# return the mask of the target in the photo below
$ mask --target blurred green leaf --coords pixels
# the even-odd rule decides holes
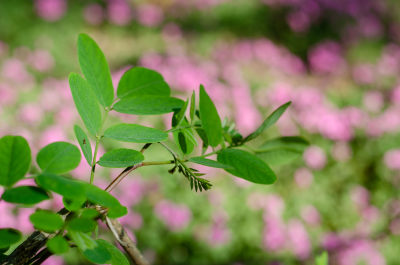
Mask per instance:
[[[118,85],[117,92],[117,97],[121,98],[129,96],[141,96],[145,95],[164,96],[170,96],[170,89],[169,85],[165,81],[161,74],[153,70],[141,67],[134,67],[125,72],[121,78]]]
[[[289,106],[291,103],[292,102],[287,102],[279,107],[271,114],[266,118],[262,124],[258,127],[256,131],[247,136],[243,141],[243,142],[247,142],[252,140],[257,137],[264,131],[276,123],[286,110]]]
[[[128,124],[122,123],[113,126],[107,129],[104,133],[104,137],[111,138],[117,140],[126,142],[145,143],[152,143],[164,141],[168,138],[168,134],[160,130],[156,129],[135,124]]]
[[[130,149],[120,148],[121,149],[116,149],[106,153],[99,159],[98,164],[104,167],[119,168],[127,167],[132,166],[141,162],[145,159],[142,153],[135,150]]]
[[[36,158],[37,162],[39,166],[44,172],[53,173],[65,173],[76,168],[79,164],[81,159],[81,154],[79,150],[75,145],[65,142],[55,142],[46,146],[39,151]]]
[[[13,244],[18,242],[22,238],[22,234],[17,230],[10,228],[1,228],[0,231],[0,249],[7,248]]]
[[[108,264],[115,265],[129,265],[130,263],[126,257],[117,247],[105,240],[101,239],[97,239],[96,242],[100,245],[107,249],[108,251],[111,255],[111,260],[108,261]]]
[[[252,154],[242,150],[228,148],[230,149],[225,149],[218,153],[218,162],[231,166],[234,169],[224,169],[233,175],[247,180],[255,183],[264,184],[271,184],[275,182],[276,178],[274,173],[267,164],[260,159],[256,156]]]
[[[316,257],[315,264],[318,265],[326,265],[330,264],[328,262],[328,254],[327,252],[323,252],[322,254]]]
[[[90,232],[94,230],[96,228],[97,224],[93,219],[81,217],[76,217],[71,220],[68,223],[67,227],[68,231],[88,232]]]
[[[68,234],[84,256],[86,258],[90,261],[97,264],[105,264],[111,259],[111,255],[107,249],[103,246],[99,244],[94,240],[88,234],[80,232],[73,231],[69,231]]]
[[[89,139],[83,130],[77,125],[75,125],[74,128],[75,135],[77,139],[85,158],[89,165],[91,165],[92,161],[92,150],[91,145]]]
[[[60,235],[58,235],[48,240],[46,244],[48,249],[53,253],[56,254],[61,254],[66,253],[68,252],[70,248],[68,243],[66,239],[62,236]]]
[[[20,186],[14,188],[8,189],[4,192],[1,198],[5,201],[12,203],[16,203],[29,205],[38,203],[44,200],[45,200],[49,199],[49,195],[46,192],[46,191],[38,187],[32,186]]]
[[[37,210],[36,212],[31,215],[30,216],[30,220],[36,229],[47,232],[54,232],[62,228],[64,222],[61,216],[56,213],[50,211],[44,210]]]
[[[29,146],[27,142],[23,137],[19,136],[14,136],[8,135],[0,138],[0,185],[10,187],[18,181],[23,178],[28,171],[30,167],[31,161],[31,151]]]
[[[87,81],[90,85],[99,101],[104,107],[110,106],[112,104],[114,97],[114,91],[111,77],[110,70],[105,57],[103,53],[99,47],[94,40],[85,34],[80,34],[78,38],[78,57],[81,69]]]
[[[215,106],[211,99],[206,92],[203,86],[201,84],[200,89],[200,101],[199,105],[200,111],[200,117],[202,124],[202,126],[206,134],[208,139],[208,143],[213,147],[215,147],[221,143],[222,137],[222,128],[221,121]]]
[[[108,215],[111,218],[117,218],[123,216],[127,214],[127,208],[121,205],[119,201],[113,196],[109,193],[103,190],[96,186],[90,184],[86,184],[85,186],[85,190],[86,196],[90,202],[109,208]]]
[[[256,150],[256,155],[269,164],[278,165],[284,164],[302,155],[303,151],[310,145],[307,141],[300,137],[294,136],[288,137],[282,137],[266,141],[260,148]]]
[[[122,113],[138,115],[155,115],[169,113],[181,108],[185,104],[182,100],[177,98],[166,96],[143,95],[143,96],[130,97],[126,97],[117,102],[114,106],[113,109],[118,112]]]
[[[214,160],[208,159],[201,157],[193,157],[189,159],[189,162],[191,162],[202,165],[215,168],[229,169],[233,169],[234,168],[229,165],[227,165]]]
[[[69,76],[69,82],[72,95],[75,105],[82,120],[89,132],[93,135],[97,135],[102,125],[102,117],[100,108],[93,91],[87,81],[77,74],[71,73]]]
[[[194,119],[195,118],[196,104],[196,99],[195,92],[194,90],[191,97],[190,106],[190,120],[192,124]]]
[[[69,199],[76,200],[81,199],[85,197],[84,192],[85,191],[84,187],[84,183],[65,177],[47,173],[42,173],[36,177],[37,184],[47,190],[49,190],[61,195]]]

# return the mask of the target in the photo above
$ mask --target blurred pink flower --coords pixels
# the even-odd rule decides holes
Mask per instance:
[[[20,118],[22,122],[26,123],[31,126],[34,125],[38,125],[38,124],[42,119],[43,115],[43,111],[38,105],[31,103],[21,106],[23,107],[19,110],[19,118]]]
[[[390,223],[390,230],[393,235],[400,235],[400,219],[398,218],[394,220]]]
[[[41,149],[43,147],[46,145],[56,141],[66,141],[68,140],[65,134],[65,133],[64,129],[58,126],[52,126],[43,131],[43,132],[39,141],[39,145]]]
[[[311,171],[309,169],[305,168],[300,168],[296,170],[294,174],[294,179],[299,188],[309,188],[313,181],[313,175]]]
[[[274,194],[268,194],[265,198],[263,197],[259,197],[264,200],[261,205],[263,206],[266,214],[264,216],[264,220],[269,219],[269,217],[280,218],[283,212],[285,207],[285,203],[283,199],[278,195]]]
[[[108,0],[107,12],[108,16],[109,19],[111,23],[122,26],[127,24],[131,22],[132,16],[132,11],[130,5],[124,0]]]
[[[62,18],[64,15],[66,11],[67,7],[67,1],[65,0],[35,0],[35,9],[38,15],[45,20],[50,21],[56,21]]]
[[[127,215],[124,216],[119,219],[123,225],[135,230],[140,229],[143,223],[143,219],[141,215],[140,214],[129,210]],[[126,205],[128,204],[123,204]]]
[[[352,200],[355,204],[359,210],[361,210],[367,207],[368,207],[370,197],[369,192],[365,187],[361,186],[356,186],[351,190],[351,194],[350,195]]]
[[[211,225],[208,239],[210,244],[213,245],[222,245],[227,244],[231,237],[231,233],[226,224],[228,217],[226,213],[227,212],[221,211],[220,212],[214,213],[212,217],[213,221],[212,225]]]
[[[312,205],[305,205],[301,210],[301,216],[304,221],[311,225],[316,226],[320,224],[320,215],[317,209]]]
[[[300,11],[290,12],[286,19],[291,29],[296,32],[302,32],[306,31],[309,27],[311,22],[308,14],[302,11]]]
[[[380,111],[382,108],[384,104],[384,99],[382,93],[378,91],[370,91],[364,94],[363,103],[366,109],[371,112],[375,113]]]
[[[356,240],[341,251],[338,256],[339,265],[356,265],[362,263],[369,265],[385,265],[386,263],[384,258],[381,254],[375,247],[372,242],[365,240]]]
[[[305,228],[303,224],[299,220],[295,219],[288,221],[288,229],[287,227],[288,238],[290,242],[290,246],[292,250],[297,257],[298,258],[303,260],[307,258],[310,254],[311,250],[311,244],[308,233]]]
[[[189,223],[192,217],[191,210],[187,206],[182,204],[180,205],[174,203],[166,200],[164,200],[157,203],[154,209],[156,216],[168,226],[171,230],[176,231],[184,229]]]
[[[393,149],[385,153],[384,158],[384,162],[385,164],[389,169],[398,170],[400,169],[400,149]]]
[[[263,244],[264,246],[268,251],[277,252],[284,250],[286,246],[286,239],[285,226],[281,219],[279,218],[274,217],[270,217],[268,218],[264,218],[265,223],[265,227],[263,233]]]
[[[83,15],[86,22],[92,25],[98,25],[102,23],[104,19],[105,15],[105,13],[102,6],[99,4],[90,4],[86,6],[83,11]]]
[[[0,228],[10,228],[14,227],[16,222],[16,218],[13,214],[12,211],[14,207],[14,205],[7,203],[3,201],[0,201],[0,217],[1,215],[0,222]]]
[[[164,17],[162,9],[155,5],[149,4],[141,4],[137,9],[137,18],[139,22],[143,25],[147,26],[152,27],[159,25],[162,21]]]
[[[145,183],[140,179],[136,178],[133,179],[131,178],[127,179],[125,179],[123,185],[119,185],[117,193],[119,194],[119,199],[121,203],[127,206],[133,206],[139,203],[143,197],[146,191]]]
[[[44,50],[37,50],[33,52],[32,52],[28,59],[28,61],[32,66],[35,69],[40,72],[44,72],[48,71],[52,69],[54,65],[54,61],[53,57],[48,51]]]
[[[352,71],[352,76],[356,83],[361,84],[370,84],[374,82],[375,80],[375,75],[373,66],[368,64],[362,64],[354,67]]]
[[[31,208],[19,208],[18,210],[17,219],[17,223],[15,224],[15,228],[26,234],[29,233],[33,232],[34,229],[32,224],[29,219],[29,217],[33,212],[34,214],[35,209]]]
[[[338,161],[342,162],[347,161],[351,158],[352,154],[352,151],[348,143],[344,142],[336,142],[333,147],[332,150],[332,156]]]
[[[25,83],[32,82],[32,77],[27,71],[24,64],[21,60],[13,58],[9,59],[8,59],[3,62],[2,71],[2,76],[16,83]]]
[[[54,256],[54,255],[50,257],[49,258],[41,264],[46,265],[63,265],[65,264],[64,261],[63,257],[59,256]]]
[[[248,134],[254,131],[259,125],[261,121],[261,117],[258,111],[255,107],[250,93],[250,89],[247,87],[234,87],[231,94],[233,101],[235,105],[235,118],[238,130],[244,134]]]
[[[15,103],[17,99],[17,94],[15,90],[10,86],[9,85],[4,83],[0,83],[0,105],[1,107],[15,104]]]
[[[342,56],[342,51],[340,45],[332,41],[327,41],[318,44],[310,50],[308,58],[312,69],[314,72],[324,74],[337,74],[343,71],[345,66],[345,62]]]
[[[304,160],[309,167],[313,169],[321,169],[325,167],[326,163],[326,156],[324,150],[317,146],[309,146],[305,151],[303,155]]]

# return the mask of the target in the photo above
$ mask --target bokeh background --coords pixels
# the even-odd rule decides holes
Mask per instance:
[[[312,143],[302,156],[295,157],[287,164],[267,160],[278,174],[278,181],[272,186],[255,185],[230,176],[219,170],[206,170],[214,186],[210,191],[201,193],[192,192],[183,176],[167,174],[168,167],[142,169],[131,175],[114,193],[131,210],[121,221],[136,239],[145,256],[155,264],[283,264],[314,264],[314,257],[326,249],[332,265],[370,265],[399,264],[400,234],[400,134],[400,6],[397,0],[111,0],[104,1],[74,0],[0,0],[0,135],[12,134],[26,137],[35,155],[40,148],[53,141],[75,142],[72,125],[81,123],[74,107],[67,81],[69,72],[79,72],[76,47],[77,33],[86,32],[98,42],[110,64],[115,85],[125,69],[134,66],[145,66],[161,72],[174,90],[175,97],[185,98],[202,83],[216,104],[221,115],[235,122],[239,131],[245,135],[255,129],[274,108],[291,99],[293,104],[277,125],[264,134],[259,142],[281,135],[300,135]],[[34,230],[28,219],[34,209],[17,207],[0,201],[0,227],[15,227],[27,234]],[[114,114],[112,119],[169,129],[171,115],[161,117],[141,117]],[[77,251],[62,257],[52,257],[45,264],[86,264]],[[98,168],[97,184],[104,187],[119,171]],[[83,159],[81,165],[72,173],[75,178],[88,179],[90,169]],[[153,146],[146,157],[154,161],[167,155]],[[59,197],[51,203],[41,203],[39,207],[63,207]],[[105,142],[100,154],[116,146],[115,142]]]

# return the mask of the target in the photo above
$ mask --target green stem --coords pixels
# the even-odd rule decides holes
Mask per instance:
[[[96,137],[95,149],[93,158],[91,166],[90,185],[91,184],[93,184],[94,178],[95,168],[97,160],[97,154],[100,141],[101,138],[100,137]]]
[[[170,160],[166,161],[154,161],[146,162],[142,162],[142,166],[158,165],[162,165],[173,164],[176,162],[173,160]]]
[[[202,158],[206,157],[216,154],[220,151],[222,150],[217,150],[200,156],[198,157],[204,157]]]

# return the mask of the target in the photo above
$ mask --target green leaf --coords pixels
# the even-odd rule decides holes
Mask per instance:
[[[152,143],[159,142],[167,140],[168,134],[160,130],[135,124],[128,124],[122,123],[113,126],[107,129],[104,133],[104,137],[111,138],[117,140],[126,142],[145,143]]]
[[[62,236],[60,235],[58,235],[48,240],[46,246],[47,244],[47,247],[52,253],[57,254],[61,254],[66,253],[68,252],[70,248],[68,243],[66,239]]]
[[[275,165],[279,165],[287,163],[296,158],[301,156],[304,151],[309,145],[309,143],[301,137],[292,136],[290,137],[282,137],[274,139],[267,141],[258,149],[256,151],[257,156],[269,164]]]
[[[16,203],[29,205],[38,203],[44,200],[45,200],[49,199],[49,195],[46,192],[46,191],[38,187],[32,186],[21,186],[13,188],[7,190],[3,193],[2,198],[5,201],[12,203]]]
[[[189,101],[187,100],[184,104],[180,109],[180,110],[175,112],[172,118],[172,127],[175,127],[179,126],[184,119],[185,117],[185,113],[188,106]]]
[[[89,83],[102,106],[106,107],[111,105],[113,101],[114,97],[114,91],[111,77],[110,70],[105,57],[103,53],[99,47],[94,40],[85,34],[80,34],[78,40],[78,56],[81,69],[88,83]]]
[[[8,135],[0,138],[0,185],[10,187],[18,181],[23,178],[28,171],[30,167],[31,159],[31,151],[27,142],[23,137],[19,136],[14,136]]]
[[[218,161],[224,164],[231,166],[234,169],[224,169],[233,175],[247,180],[255,183],[264,184],[271,184],[275,182],[276,178],[274,173],[267,164],[260,159],[256,156],[252,154],[242,150],[236,149],[223,149],[218,155]]]
[[[111,255],[107,249],[107,248],[102,245],[99,244],[94,240],[88,234],[80,232],[72,231],[67,232],[73,241],[78,247],[81,252],[84,256],[86,258],[90,261],[97,264],[105,264],[111,259]]]
[[[328,254],[326,251],[324,252],[320,255],[316,257],[315,264],[318,265],[326,265],[330,264],[328,262]]]
[[[247,142],[257,137],[264,131],[276,123],[290,105],[291,103],[290,101],[286,103],[277,108],[274,112],[267,117],[262,124],[258,127],[256,131],[247,136],[243,141],[243,142]]]
[[[42,174],[37,176],[36,179],[37,184],[47,190],[49,190],[61,195],[67,198],[75,201],[79,199],[81,201],[85,199],[84,191],[85,193],[84,183],[69,178],[47,173]]]
[[[77,196],[73,198],[71,198],[63,197],[63,201],[64,207],[68,210],[72,212],[75,212],[81,209],[83,205],[86,201],[86,199],[83,194],[82,196]]]
[[[200,89],[200,101],[199,105],[200,111],[200,117],[202,124],[202,126],[207,136],[209,143],[212,147],[216,147],[221,143],[222,137],[222,128],[221,121],[215,106],[211,99],[206,92],[203,86],[201,84]]]
[[[189,154],[193,151],[195,146],[198,144],[193,132],[194,131],[190,128],[184,128],[173,132],[173,135],[175,142],[183,153],[185,154]],[[185,117],[185,119],[181,122],[182,126],[190,126]]]
[[[93,219],[99,216],[100,213],[96,210],[92,208],[86,208],[82,210],[81,216],[82,218],[86,218]]]
[[[69,221],[67,227],[69,232],[70,231],[86,232],[90,232],[92,231],[96,228],[97,224],[93,219],[81,217],[76,217]]]
[[[196,101],[195,92],[194,90],[191,97],[190,108],[190,120],[192,124],[195,117],[196,105]]]
[[[153,70],[141,67],[136,67],[130,69],[124,73],[119,82],[117,90],[117,97],[121,98],[129,96],[141,96],[145,95],[164,96],[170,96],[170,89],[169,85],[165,82],[161,74]]]
[[[47,232],[54,232],[62,228],[63,224],[63,220],[61,216],[56,213],[50,211],[44,210],[37,210],[36,212],[31,215],[30,216],[30,220],[36,229]]]
[[[130,263],[126,257],[117,247],[105,240],[101,239],[97,239],[96,242],[100,245],[106,248],[111,255],[111,260],[108,261],[108,264],[115,265],[129,265]]]
[[[121,205],[119,201],[109,193],[101,189],[96,186],[90,184],[86,184],[85,187],[86,191],[85,191],[87,199],[93,203],[103,206],[109,209],[108,214],[109,218],[117,218],[123,216],[127,214],[127,208]]]
[[[116,149],[106,153],[99,159],[98,164],[104,167],[118,168],[122,168],[132,166],[141,162],[145,159],[142,153],[135,150],[123,148],[119,148],[121,149]]]
[[[77,125],[75,125],[74,128],[75,135],[77,139],[85,158],[89,165],[91,165],[92,161],[92,150],[89,139],[83,130]]]
[[[169,113],[181,108],[185,104],[182,100],[177,98],[166,96],[142,95],[144,96],[126,97],[119,101],[113,106],[113,110],[122,113],[138,115],[155,115]]]
[[[81,154],[79,150],[75,145],[65,142],[55,142],[46,146],[39,151],[36,158],[37,162],[39,166],[44,172],[55,173],[65,173],[76,168],[79,164],[81,159]]]
[[[233,169],[234,168],[230,166],[210,159],[207,159],[203,157],[193,157],[189,159],[189,162],[191,162],[202,165],[215,168],[229,169]]]
[[[1,228],[0,231],[0,249],[7,248],[13,244],[14,244],[21,240],[22,236],[20,232],[17,230],[9,228]]]
[[[89,132],[93,135],[97,135],[101,129],[102,123],[102,117],[100,108],[93,91],[87,81],[79,75],[75,73],[71,73],[69,76],[69,82],[71,91],[75,105],[82,120]]]

